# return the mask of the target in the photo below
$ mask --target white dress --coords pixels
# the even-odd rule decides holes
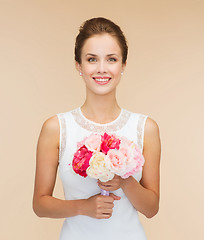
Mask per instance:
[[[60,137],[59,160],[59,174],[63,184],[65,200],[86,199],[101,192],[97,184],[97,180],[89,177],[85,178],[75,173],[72,168],[72,163],[73,155],[77,149],[77,142],[82,141],[87,136],[94,132],[102,134],[105,132],[109,134],[114,133],[119,136],[123,136],[135,142],[139,148],[143,151],[143,143],[145,122],[148,116],[138,113],[134,113],[122,108],[119,116],[113,121],[109,123],[103,124],[96,123],[87,119],[83,114],[80,107],[67,112],[57,114],[60,126]],[[65,219],[60,235],[60,240],[79,240],[83,239],[88,240],[115,240],[147,240],[142,226],[139,220],[137,210],[132,205],[122,190],[123,189],[119,189],[113,192],[114,194],[121,197],[120,201],[115,199],[114,203],[113,214],[109,219],[96,219],[88,216],[78,215],[73,217],[69,217]],[[142,176],[142,171],[133,176],[139,182]]]

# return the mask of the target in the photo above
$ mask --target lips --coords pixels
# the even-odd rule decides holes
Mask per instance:
[[[98,84],[103,85],[109,83],[109,81],[112,79],[109,77],[93,77],[94,81]]]
[[[93,77],[93,79],[97,81],[97,80],[100,81],[107,81],[111,79],[110,77]]]

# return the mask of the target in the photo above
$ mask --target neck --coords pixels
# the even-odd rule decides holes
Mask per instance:
[[[113,94],[103,95],[87,94],[86,100],[85,101],[81,108],[81,110],[86,118],[95,122],[101,123],[105,123],[110,122],[117,118],[119,115],[121,111],[121,109],[117,102],[115,95],[115,93],[111,93]]]

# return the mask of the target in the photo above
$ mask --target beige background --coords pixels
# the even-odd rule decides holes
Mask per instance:
[[[160,211],[154,218],[150,219],[140,216],[148,238],[152,240],[177,240],[204,239],[203,228],[204,179],[203,174],[204,164],[202,143],[204,143],[204,112],[203,108],[204,98],[204,69],[203,65],[204,57],[204,0],[139,0],[113,1],[82,0],[73,2],[62,0],[0,0],[0,75],[1,85],[0,89],[1,118],[0,131],[1,175],[0,184],[1,198],[0,239],[25,239],[34,240],[57,239],[64,219],[39,218],[32,212],[32,199],[35,169],[35,157],[37,140],[43,123],[46,119],[60,112],[65,112],[82,105],[85,95],[85,87],[74,66],[74,43],[80,24],[85,20],[92,17],[103,16],[111,19],[121,26],[128,40],[129,47],[128,66],[118,88],[118,101],[121,106],[132,111],[147,114],[159,124],[162,147],[161,162],[161,194]],[[63,194],[61,182],[58,178],[54,195],[63,199]]]

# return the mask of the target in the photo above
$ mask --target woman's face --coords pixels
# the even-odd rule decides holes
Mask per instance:
[[[116,39],[109,34],[108,33],[100,35],[95,35],[90,38],[86,40],[81,53],[81,64],[77,63],[77,67],[79,71],[80,71],[88,89],[96,94],[106,94],[111,92],[115,89],[119,82],[121,78],[121,72],[123,72],[126,65],[122,63],[122,54],[121,49]]]

